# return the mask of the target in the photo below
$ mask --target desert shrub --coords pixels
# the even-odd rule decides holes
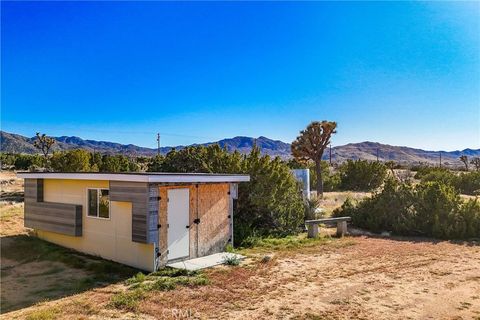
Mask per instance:
[[[320,218],[320,214],[319,210],[321,205],[320,198],[318,197],[313,197],[313,196],[309,199],[305,199],[304,203],[305,219],[306,220],[308,220]]]
[[[332,172],[324,176],[324,191],[329,192],[336,191],[340,190],[341,182],[341,177],[339,172]]]
[[[364,191],[371,191],[381,186],[387,174],[387,168],[383,163],[377,162],[372,162],[364,160],[349,160],[340,166],[339,171],[340,188],[343,190]]]
[[[119,293],[113,295],[109,304],[111,306],[115,308],[120,309],[131,311],[137,311],[139,304],[145,297],[145,292],[142,290],[133,290]]]
[[[4,169],[9,169],[13,167],[14,169],[14,165],[18,155],[10,153],[5,153],[1,152],[0,155],[1,168]]]
[[[100,163],[99,169],[100,172],[137,172],[140,170],[140,166],[135,161],[135,160],[123,155],[103,155],[101,161],[97,161]]]
[[[43,164],[43,158],[39,155],[18,154],[16,155],[11,155],[8,159],[8,163],[13,165],[16,171],[17,170],[26,170],[33,166],[41,167]]]
[[[460,197],[458,191],[452,185],[440,182],[423,182],[415,187],[409,184],[401,184],[393,180],[388,180],[382,191],[376,193],[371,197],[357,203],[348,200],[338,209],[334,211],[334,216],[351,216],[354,225],[376,232],[391,231],[400,235],[421,235],[447,239],[463,239],[480,237],[480,203],[476,199],[463,202]]]
[[[174,289],[178,286],[199,286],[208,284],[209,280],[204,273],[197,271],[190,271],[182,269],[174,269],[168,267],[146,275],[142,273],[138,273],[134,276],[126,280],[125,284],[129,286],[127,290],[113,295],[109,303],[110,307],[132,311],[136,311],[139,305],[145,298],[149,292],[156,291],[169,291]]]
[[[239,183],[238,201],[234,205],[234,241],[238,245],[248,238],[271,235],[285,235],[298,232],[300,226],[303,221],[304,211],[303,203],[298,183],[292,174],[288,165],[279,158],[272,158],[268,156],[261,156],[259,148],[254,148],[248,155],[243,155],[237,152],[230,153],[217,145],[209,146],[193,146],[178,150],[172,150],[164,157],[159,157],[150,163],[149,170],[169,172],[196,172],[219,173],[238,173],[249,174],[251,179],[249,183]]]
[[[57,152],[54,152],[50,159],[50,165],[54,171],[63,172],[86,172],[90,171],[90,153],[82,149],[78,149],[74,150]]]
[[[233,254],[228,254],[230,255],[225,255],[222,260],[223,263],[227,265],[234,266],[238,266],[240,263],[240,259],[237,255]]]
[[[419,179],[423,182],[432,181],[440,182],[446,184],[453,185],[456,177],[454,173],[449,170],[445,168],[433,167],[428,167],[418,171],[415,175],[415,179]]]
[[[235,226],[234,230],[237,243],[250,236],[284,235],[297,233],[304,217],[303,201],[299,189],[299,185],[291,173],[289,167],[278,158],[272,159],[268,156],[261,156],[258,148],[254,148],[251,153],[244,157],[241,171],[250,175],[251,179],[249,183],[239,185],[239,199],[235,208],[234,219]]]
[[[476,172],[471,172],[459,173],[455,178],[453,183],[456,188],[463,194],[472,195],[476,195],[480,194],[480,171],[474,171]]]
[[[419,179],[423,182],[438,182],[450,185],[456,188],[460,193],[470,195],[474,195],[480,192],[480,172],[477,171],[473,172],[461,172],[455,173],[445,168],[429,167],[417,172],[415,178]]]

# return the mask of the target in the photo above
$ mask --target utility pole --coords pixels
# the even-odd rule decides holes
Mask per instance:
[[[376,160],[378,163],[379,159],[379,148],[377,148],[376,151]]]
[[[332,165],[332,146],[330,142],[329,147],[329,161],[331,167]]]
[[[440,165],[440,169],[442,166],[442,154],[443,153],[439,152],[439,157]]]
[[[157,133],[157,155],[160,155],[160,133]]]

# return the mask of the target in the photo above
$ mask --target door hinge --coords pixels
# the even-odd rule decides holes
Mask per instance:
[[[161,224],[157,224],[157,227],[158,229],[161,228]]]
[[[191,226],[187,225],[186,228],[189,229],[190,227]]]
[[[197,219],[193,219],[195,220],[193,221],[195,224],[199,224],[200,223],[200,219],[199,218],[195,218]]]

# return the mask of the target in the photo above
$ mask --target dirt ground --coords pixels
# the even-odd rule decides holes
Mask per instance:
[[[250,253],[254,260],[240,267],[222,267],[207,271],[211,284],[195,288],[181,287],[169,292],[156,292],[149,295],[141,304],[137,314],[132,314],[106,307],[112,294],[119,290],[119,285],[111,285],[104,288],[91,290],[70,298],[66,298],[7,314],[8,318],[24,318],[33,312],[52,311],[56,317],[74,319],[85,317],[94,319],[110,317],[152,319],[192,318],[209,319],[402,319],[480,319],[480,245],[472,243],[456,243],[401,239],[386,239],[362,237],[346,237],[307,247],[272,252],[274,258],[264,264],[254,257],[271,253]]]
[[[23,263],[2,256],[1,266],[2,306],[6,300],[9,304],[21,303],[27,307],[2,314],[0,319],[184,319],[188,318],[211,319],[435,319],[471,319],[480,320],[480,244],[475,242],[459,243],[426,239],[382,238],[359,236],[336,239],[327,237],[315,243],[293,247],[286,246],[278,248],[257,248],[241,251],[249,258],[238,267],[220,267],[205,271],[211,283],[197,287],[178,287],[174,290],[165,292],[157,291],[148,294],[135,312],[116,309],[108,304],[113,295],[126,289],[122,281],[111,282],[71,295],[62,294],[62,285],[88,278],[88,273],[55,261],[30,261]],[[2,202],[1,211],[2,248],[10,241],[17,241],[15,235],[28,232],[22,226],[21,202],[9,200]],[[338,194],[327,198],[332,207],[338,205],[346,195]],[[9,192],[19,192],[17,183],[8,183]]]

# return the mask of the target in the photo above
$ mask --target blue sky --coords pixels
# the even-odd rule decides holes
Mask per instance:
[[[33,137],[37,130],[54,136],[68,135],[155,147],[155,132],[162,133],[162,146],[211,141],[239,135],[264,136],[289,142],[312,120],[333,120],[339,122],[338,133],[333,139],[333,145],[369,140],[396,145],[448,150],[480,147],[480,2],[301,2],[196,3],[140,2],[6,2],[2,1],[1,56],[1,129]]]

